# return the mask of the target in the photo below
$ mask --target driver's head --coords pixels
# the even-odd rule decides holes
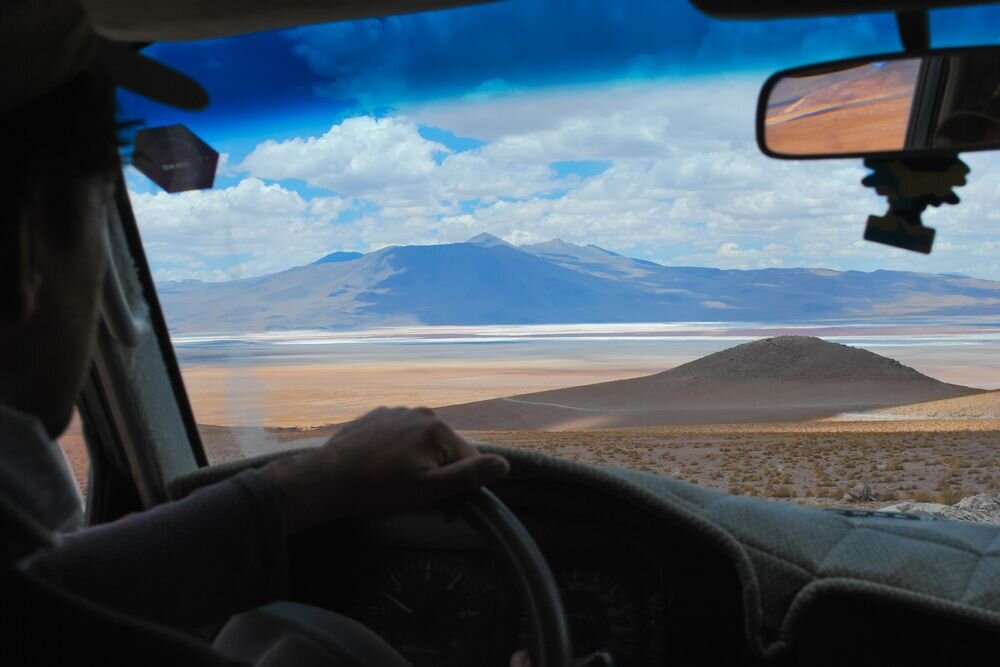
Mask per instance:
[[[114,89],[96,62],[94,39],[77,4],[63,0],[6,0],[0,14],[0,65],[4,72],[0,104],[0,197],[3,206],[0,221],[0,402],[38,417],[53,437],[65,428],[87,367],[97,324],[98,296],[105,268],[103,207],[119,167],[114,110]]]
[[[115,84],[169,105],[195,110],[208,104],[208,96],[198,83],[122,44],[99,38],[77,0],[0,0],[0,146],[0,201],[3,207],[0,216],[0,402],[40,418],[52,437],[60,433],[67,424],[88,363],[96,331],[100,289],[105,271],[105,211],[120,170],[115,118]]]

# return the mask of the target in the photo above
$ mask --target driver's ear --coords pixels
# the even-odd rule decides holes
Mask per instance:
[[[29,320],[37,310],[42,283],[42,259],[45,253],[44,240],[37,225],[33,225],[28,210],[24,209],[0,226],[0,323],[17,325]]]

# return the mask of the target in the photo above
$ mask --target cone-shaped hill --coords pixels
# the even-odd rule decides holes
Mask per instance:
[[[786,380],[826,381],[861,380],[868,381],[879,380],[926,383],[938,386],[955,387],[933,379],[893,359],[879,355],[864,349],[830,342],[815,337],[803,336],[781,336],[742,344],[682,365],[651,377],[691,381],[695,380],[716,381],[773,379]]]
[[[940,382],[894,360],[866,350],[802,336],[783,336],[742,344],[651,376],[542,392],[440,408],[436,412],[457,428],[472,430],[552,430],[686,424],[731,423],[814,419],[843,413],[969,395],[981,390]]]

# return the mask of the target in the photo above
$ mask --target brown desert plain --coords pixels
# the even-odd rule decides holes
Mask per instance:
[[[184,372],[209,458],[215,463],[282,449],[320,444],[337,431],[338,424],[382,404],[431,404],[469,440],[537,451],[594,465],[625,467],[664,475],[728,492],[823,506],[875,507],[904,500],[950,503],[978,493],[1000,493],[1000,393],[940,382],[899,363],[866,351],[798,335],[761,340],[732,348],[650,376],[650,368],[611,366],[569,370],[555,361],[534,370],[507,364],[474,363],[395,369],[385,365],[346,370],[313,366],[266,366],[227,371],[220,367],[191,367]],[[79,461],[83,441],[71,431],[63,440],[72,461]],[[242,427],[255,410],[259,427]],[[862,499],[857,492],[866,486],[873,495]],[[324,424],[315,415],[329,415]]]

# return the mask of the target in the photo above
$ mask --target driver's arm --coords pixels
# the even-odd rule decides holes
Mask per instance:
[[[33,557],[28,570],[38,576],[90,600],[133,615],[180,628],[196,628],[281,597],[286,590],[286,553],[281,505],[272,485],[257,471],[247,471],[221,482],[204,488],[182,500],[166,504],[67,536],[59,547]]]
[[[120,610],[176,626],[195,627],[281,597],[286,583],[285,536],[337,517],[388,513],[425,506],[452,494],[473,489],[506,475],[508,463],[500,456],[479,454],[428,410],[386,409],[382,408],[344,427],[323,447],[275,462],[258,471],[247,471],[174,502],[69,536],[60,547],[33,558],[30,568],[39,575],[81,595]]]

